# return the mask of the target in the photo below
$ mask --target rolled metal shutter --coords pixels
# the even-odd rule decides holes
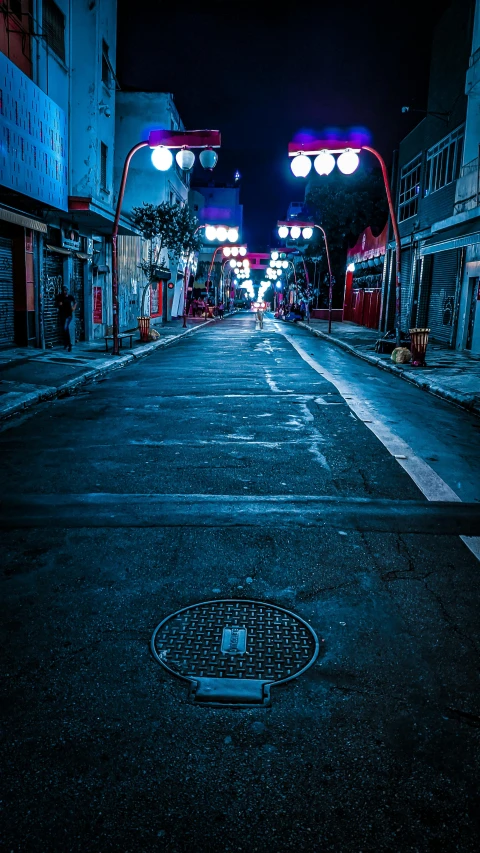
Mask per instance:
[[[63,343],[62,331],[60,327],[56,299],[57,295],[61,293],[64,281],[64,256],[46,249],[44,256],[43,304],[43,316],[45,344],[48,348]]]
[[[13,242],[10,238],[0,236],[0,347],[4,347],[13,346],[15,342],[14,337],[14,295],[13,272]]]
[[[74,296],[76,304],[75,315],[75,341],[85,340],[85,326],[84,303],[84,261],[74,256],[73,261],[73,274],[70,287],[70,293]]]
[[[433,258],[429,299],[427,324],[431,331],[431,337],[450,344],[455,310],[455,298],[458,263],[458,249],[453,249],[447,251],[436,253]]]
[[[411,314],[412,292],[411,278],[412,266],[412,249],[409,248],[401,251],[401,330],[407,332],[411,326]]]

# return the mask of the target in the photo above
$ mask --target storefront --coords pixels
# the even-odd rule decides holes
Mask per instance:
[[[374,329],[378,329],[380,316],[382,287],[388,229],[386,225],[382,232],[375,237],[369,227],[361,234],[356,244],[347,252],[347,265],[343,313],[343,319]]]

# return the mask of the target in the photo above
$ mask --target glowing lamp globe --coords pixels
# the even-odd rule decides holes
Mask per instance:
[[[272,260],[270,260],[269,264],[270,268],[276,267],[275,266],[275,262],[272,258]]]
[[[230,260],[230,266],[235,268],[237,264],[237,263],[234,259]]]
[[[295,177],[307,177],[310,172],[312,165],[311,159],[304,154],[299,153],[292,159],[291,164],[291,169]]]
[[[222,226],[218,226],[216,230],[216,236],[218,240],[222,242],[226,240],[227,238],[227,230],[226,228]]]
[[[231,252],[232,256],[237,257],[239,253],[239,251],[238,247],[235,246],[231,248]]]
[[[285,269],[289,268],[288,267],[288,261],[284,260],[286,261],[282,261],[282,267]]]
[[[245,267],[249,267],[249,261],[246,259],[245,258],[242,262],[243,266]]]
[[[160,171],[167,171],[172,166],[173,158],[171,151],[163,146],[157,146],[152,151],[151,158],[153,166]]]
[[[282,285],[281,286],[281,282],[277,282],[276,285],[277,289],[280,289]]]
[[[311,238],[313,234],[313,229],[310,227],[304,227],[302,231],[302,237],[306,240],[312,239]]]
[[[214,226],[210,225],[209,224],[206,228],[205,233],[206,238],[211,241],[215,240],[217,235],[217,230]]]
[[[359,158],[356,152],[350,149],[346,149],[337,159],[337,165],[341,172],[346,175],[352,174],[355,171],[359,164]]]
[[[280,261],[275,261],[275,267],[277,268],[281,268],[282,266],[282,262]]]
[[[276,251],[272,251],[271,254],[271,259],[275,261],[278,260],[279,256],[279,253]]]
[[[239,248],[239,253],[241,256],[245,256],[247,252],[247,251],[246,247],[243,246]]]
[[[285,239],[288,235],[289,234],[289,230],[287,226],[280,226],[278,229],[278,234],[281,239]]]
[[[205,148],[207,149],[202,150],[199,156],[200,163],[204,169],[208,170],[212,170],[216,165],[218,161],[218,156],[214,150],[210,148]]]
[[[300,227],[296,226],[292,226],[290,230],[290,235],[292,239],[297,239],[301,236],[301,231]]]
[[[223,254],[225,257],[229,257],[231,254],[231,248],[227,246],[223,247]]]
[[[175,158],[179,168],[185,171],[189,171],[193,168],[195,160],[195,154],[190,149],[186,148],[181,148],[177,153]]]
[[[236,228],[229,228],[227,232],[227,238],[229,242],[233,243],[237,241],[239,236],[238,229]]]
[[[335,159],[333,155],[326,150],[322,150],[317,156],[314,161],[314,167],[319,175],[327,175],[331,173],[335,166]]]

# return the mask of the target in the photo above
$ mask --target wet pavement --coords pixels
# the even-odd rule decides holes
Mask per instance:
[[[2,849],[15,851],[146,851],[234,853],[241,851],[476,851],[477,845],[479,710],[478,562],[474,544],[423,520],[427,512],[440,519],[443,501],[454,519],[456,500],[472,513],[479,500],[478,418],[423,393],[299,330],[267,319],[263,332],[255,332],[252,315],[242,314],[195,334],[64,399],[43,403],[4,425],[0,438],[4,478],[11,505],[4,539],[2,645],[7,688],[3,706]],[[295,612],[312,626],[320,641],[320,657],[299,679],[272,688],[272,706],[244,709],[198,707],[188,702],[188,686],[163,670],[148,649],[153,630],[168,614],[196,602],[228,598],[263,600]],[[377,519],[391,513],[391,530]],[[44,526],[31,507],[51,518]]]

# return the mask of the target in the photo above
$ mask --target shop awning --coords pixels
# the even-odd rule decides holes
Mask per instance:
[[[6,221],[15,225],[43,233],[47,233],[47,224],[39,220],[18,212],[11,209],[0,206],[0,220]]]

